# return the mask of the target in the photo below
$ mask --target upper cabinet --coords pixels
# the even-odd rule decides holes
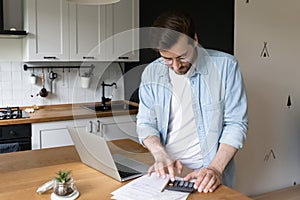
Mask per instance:
[[[65,61],[69,60],[69,40],[68,3],[64,0],[27,0],[25,4],[25,21],[24,26],[28,33],[28,36],[24,38],[24,53],[23,51],[25,61]]]
[[[137,29],[139,26],[139,0],[121,0],[120,2],[110,5],[103,5],[99,6],[91,5],[82,5],[69,3],[65,0],[26,0],[25,7],[25,26],[30,35],[25,39],[24,61],[112,61],[139,61],[139,37]]]
[[[81,61],[95,61],[99,60],[101,61],[105,60],[105,48],[101,44],[105,39],[105,8],[102,6],[80,5],[74,4],[70,4],[70,50],[70,60]]]
[[[107,22],[106,27],[106,34],[108,37],[106,44],[107,56],[109,60],[114,59],[122,61],[130,60],[131,61],[139,61],[139,31],[136,29],[139,28],[139,2],[135,0],[122,0],[116,4],[108,5],[106,7],[106,16]]]

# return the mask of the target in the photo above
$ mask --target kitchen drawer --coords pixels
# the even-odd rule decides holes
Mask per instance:
[[[108,141],[114,140],[127,139],[131,139],[137,142],[139,141],[136,132],[136,122],[132,121],[130,122],[115,123],[107,124],[103,123],[102,126],[102,132],[99,134],[102,136]]]

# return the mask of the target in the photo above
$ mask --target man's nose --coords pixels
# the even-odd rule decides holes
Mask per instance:
[[[172,68],[176,71],[181,67],[181,63],[176,59],[173,59],[172,66]]]

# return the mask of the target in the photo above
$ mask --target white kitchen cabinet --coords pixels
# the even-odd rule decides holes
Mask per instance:
[[[67,2],[67,0],[26,0],[25,7],[25,27],[29,34],[24,40],[24,61],[28,62],[33,61],[125,61],[139,61],[139,36],[137,30],[133,31],[131,30],[139,27],[139,0],[123,0],[117,3],[110,5],[79,5]]]
[[[29,34],[24,39],[24,61],[69,61],[69,40],[68,3],[64,0],[26,0],[24,4],[25,6],[25,28]]]
[[[105,31],[108,39],[106,40],[107,56],[108,60],[127,61],[139,61],[139,31],[136,29],[139,28],[139,0],[123,0],[119,2],[111,5],[106,5],[106,22],[107,26]]]
[[[70,4],[70,60],[75,61],[105,61],[105,50],[104,45],[101,45],[101,43],[105,38],[105,7],[103,6],[88,5],[74,4]]]
[[[107,117],[99,118],[97,119],[92,122],[96,122],[92,131],[93,132],[103,137],[107,140],[111,140],[124,139],[128,138],[133,140],[139,143],[138,138],[136,132],[136,115],[117,115],[119,116]],[[91,132],[90,128],[91,126],[90,127],[86,129]]]
[[[32,149],[38,149],[56,147],[62,146],[73,145],[73,143],[67,129],[67,126],[75,127],[80,129],[84,129],[88,133],[95,134],[105,138],[107,141],[119,139],[123,139],[128,138],[138,142],[136,131],[135,115],[121,115],[123,116],[118,116],[98,118],[82,119],[71,120],[51,122],[35,123],[32,124]]]
[[[86,128],[86,121],[84,120],[67,120],[65,121],[46,122],[38,123],[32,123],[32,149],[38,149],[55,147],[62,146],[72,145],[73,143],[71,138],[66,127],[69,126],[79,128]]]

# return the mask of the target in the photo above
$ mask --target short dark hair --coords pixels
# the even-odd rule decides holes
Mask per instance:
[[[152,28],[150,32],[150,37],[151,45],[152,45],[154,49],[168,49],[173,46],[172,45],[176,43],[179,37],[183,34],[193,39],[194,38],[196,33],[196,29],[194,21],[192,17],[187,13],[183,11],[179,10],[170,10],[163,13],[156,18],[152,25]]]

